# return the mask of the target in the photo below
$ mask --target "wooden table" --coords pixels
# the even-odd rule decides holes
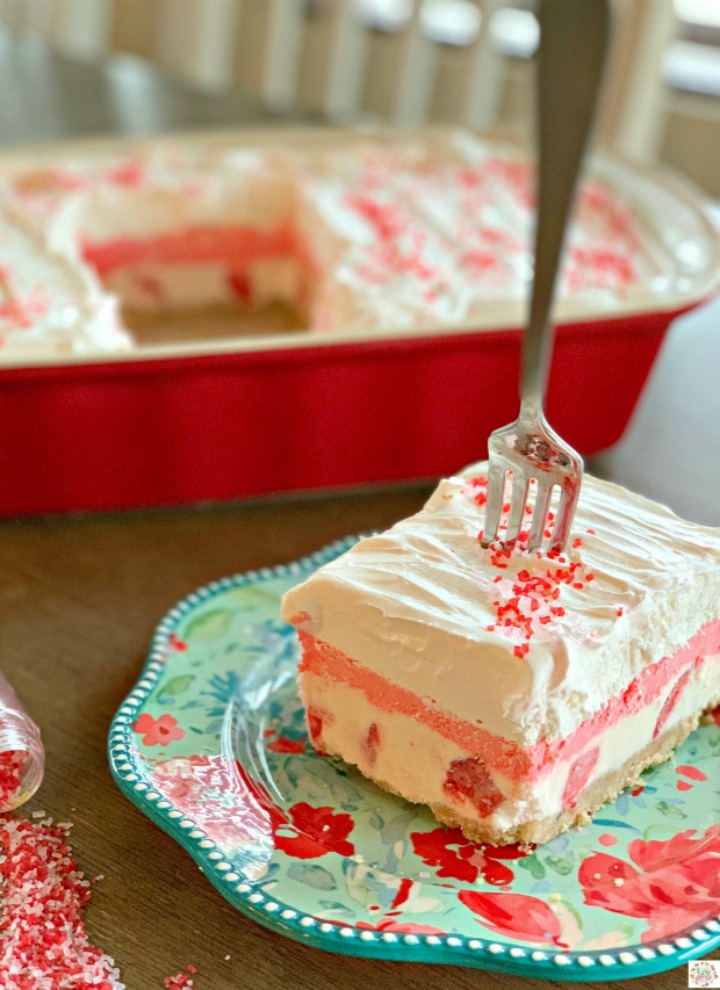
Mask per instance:
[[[344,535],[384,526],[420,507],[428,491],[417,487],[324,498],[90,518],[11,522],[0,525],[0,628],[2,632],[2,668],[41,725],[47,752],[47,771],[43,787],[25,811],[44,810],[56,820],[74,822],[72,841],[81,866],[89,876],[103,874],[87,914],[91,938],[116,959],[130,990],[160,988],[163,977],[192,962],[197,968],[196,990],[275,990],[393,985],[398,990],[452,990],[519,986],[518,978],[468,970],[362,960],[336,956],[286,940],[233,910],[205,879],[187,854],[124,799],[111,778],[105,757],[108,723],[139,674],[153,629],[168,608],[195,588],[227,574],[291,560]],[[685,969],[631,982],[636,990],[673,990],[686,985]]]
[[[74,821],[72,838],[81,866],[89,876],[103,874],[87,916],[92,939],[116,958],[130,990],[160,988],[163,978],[192,962],[197,968],[196,990],[267,990],[375,986],[444,990],[521,986],[518,978],[469,970],[367,961],[330,955],[276,936],[232,909],[200,874],[190,857],[126,801],[110,778],[106,755],[106,735],[112,715],[138,676],[153,628],[170,606],[196,587],[227,574],[291,560],[341,536],[386,525],[420,507],[428,491],[417,487],[323,498],[99,517],[0,523],[0,628],[2,632],[2,668],[41,725],[47,752],[46,781],[26,812],[43,809],[56,820]],[[10,48],[0,41],[0,80],[14,80],[11,101],[6,88],[0,115],[0,142],[63,137],[83,133],[138,133],[257,119],[255,112],[233,102],[217,103],[172,86],[146,67],[93,69],[61,61],[31,46]],[[693,463],[693,486],[674,485],[671,502],[692,517],[720,524],[717,494],[720,479],[718,395],[714,370],[720,357],[718,304],[676,328],[625,442],[596,466],[606,474],[664,499],[669,466],[680,453]],[[674,990],[687,984],[683,969],[631,982],[634,990]],[[57,88],[53,112],[41,109],[50,81]]]

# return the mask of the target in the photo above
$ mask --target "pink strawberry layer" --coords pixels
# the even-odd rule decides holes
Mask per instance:
[[[675,654],[645,668],[622,693],[609,700],[600,710],[580,724],[570,735],[555,741],[542,740],[526,748],[511,740],[501,737],[451,714],[428,707],[418,695],[387,680],[378,673],[363,666],[337,649],[303,631],[298,632],[303,651],[299,672],[307,672],[342,683],[362,692],[370,703],[382,711],[404,714],[423,723],[468,752],[481,756],[485,764],[514,780],[538,778],[562,760],[569,760],[586,747],[588,743],[626,716],[639,711],[658,697],[673,679],[677,679],[661,710],[655,729],[655,737],[659,736],[695,666],[720,653],[720,619],[705,625]]]
[[[147,237],[125,237],[84,243],[82,248],[84,257],[97,271],[101,277],[118,268],[141,263],[178,264],[220,262],[236,267],[240,264],[248,264],[264,258],[284,257],[296,254],[294,230],[288,225],[266,231],[244,226],[226,227],[195,227],[180,231]]]

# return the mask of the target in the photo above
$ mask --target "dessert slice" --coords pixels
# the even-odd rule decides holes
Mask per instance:
[[[522,538],[514,551],[480,545],[486,488],[485,464],[442,482],[422,510],[380,535],[367,538],[284,596],[283,617],[297,629],[302,649],[299,682],[311,739],[317,749],[342,758],[383,787],[410,801],[428,805],[442,822],[460,827],[469,838],[496,844],[542,842],[577,824],[635,780],[644,768],[664,760],[697,725],[702,712],[720,703],[720,531],[681,521],[670,510],[612,484],[586,476],[576,516],[574,538],[567,554],[522,551]]]

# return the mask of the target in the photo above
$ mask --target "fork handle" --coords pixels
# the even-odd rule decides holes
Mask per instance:
[[[564,238],[585,147],[589,134],[601,78],[609,30],[610,13],[608,0],[540,0],[538,14],[540,30],[536,88],[537,138],[537,205],[535,239],[535,268],[528,326],[523,345],[520,396],[522,405],[541,411],[546,389],[552,350],[553,330],[550,320]]]

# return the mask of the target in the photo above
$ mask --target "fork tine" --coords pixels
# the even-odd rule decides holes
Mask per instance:
[[[551,546],[562,548],[567,540],[572,524],[575,511],[576,501],[576,495],[562,488],[555,524],[552,535]]]
[[[537,549],[540,545],[542,541],[548,511],[552,495],[553,485],[542,484],[539,480],[538,485],[532,520],[531,528],[527,546],[528,551]]]
[[[488,488],[482,545],[486,547],[495,540],[498,530],[503,499],[505,476],[505,471],[496,465],[491,464],[488,471]]]
[[[505,537],[505,542],[510,543],[516,540],[519,532],[528,495],[529,485],[529,481],[515,469],[513,476],[513,480],[511,501],[511,505]]]

